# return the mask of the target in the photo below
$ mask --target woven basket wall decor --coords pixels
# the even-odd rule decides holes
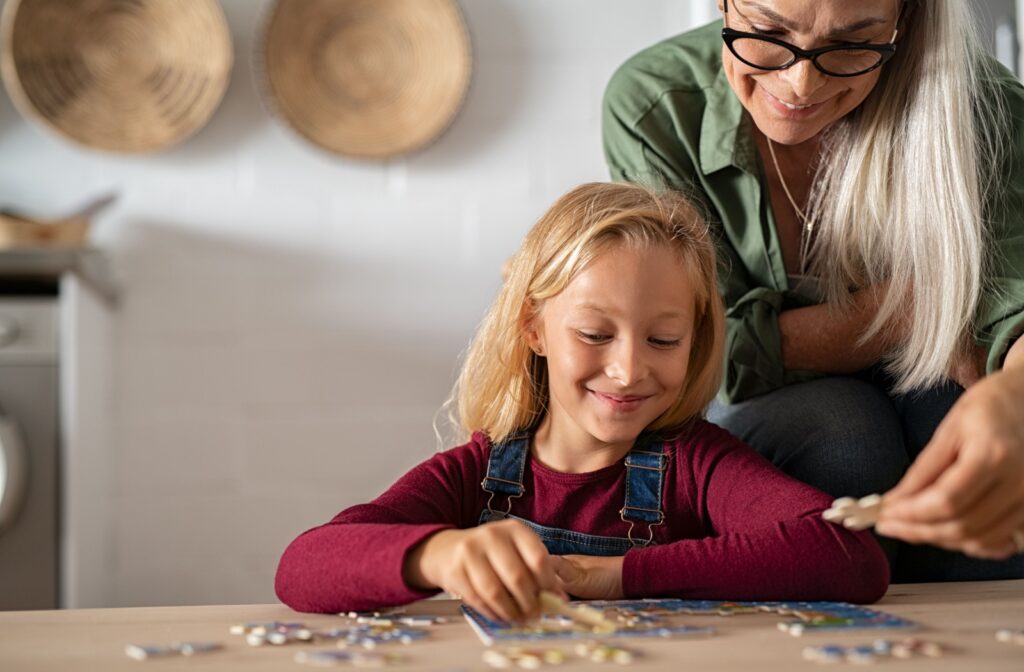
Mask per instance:
[[[22,114],[40,122],[75,142],[91,148],[120,152],[151,152],[179,143],[204,126],[220,103],[228,84],[233,61],[231,38],[223,12],[216,0],[7,0],[2,19],[3,46],[0,61],[5,86]]]
[[[472,65],[470,40],[460,11],[454,0],[277,0],[268,13],[258,64],[263,69],[263,82],[270,105],[289,125],[308,140],[335,153],[351,157],[382,159],[412,152],[430,143],[447,129],[460,109],[470,82]]]

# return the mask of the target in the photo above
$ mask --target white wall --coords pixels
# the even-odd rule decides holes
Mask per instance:
[[[113,317],[111,488],[95,509],[114,511],[101,557],[108,571],[68,601],[72,607],[272,601],[272,576],[280,552],[295,535],[350,505],[374,497],[401,473],[436,450],[431,421],[449,390],[460,353],[499,284],[499,266],[554,197],[580,182],[606,178],[600,145],[599,102],[607,77],[631,52],[712,17],[711,3],[676,0],[462,0],[474,46],[475,68],[469,99],[453,127],[434,146],[405,160],[376,165],[337,158],[311,146],[268,116],[257,97],[249,58],[263,0],[222,0],[235,40],[236,65],[226,98],[206,129],[180,147],[153,156],[131,157],[83,151],[20,118],[4,94],[0,105],[0,204],[53,216],[110,189],[121,192],[119,203],[97,221],[96,239],[109,250],[121,278],[122,302]]]

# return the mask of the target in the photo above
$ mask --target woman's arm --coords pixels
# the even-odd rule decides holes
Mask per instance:
[[[824,304],[782,311],[778,318],[783,365],[785,369],[834,374],[853,373],[872,366],[896,345],[899,329],[880,331],[862,345],[859,340],[874,318],[883,299],[884,286],[874,286],[853,293],[851,306],[843,311]]]

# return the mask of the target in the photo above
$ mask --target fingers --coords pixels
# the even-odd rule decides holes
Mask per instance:
[[[480,597],[469,578],[464,568],[458,568],[453,571],[452,576],[451,585],[444,586],[445,590],[450,593],[461,597],[462,601],[488,618],[492,620],[502,621],[501,617],[491,609],[487,602]]]
[[[508,543],[499,546],[491,551],[488,555],[496,577],[503,586],[506,593],[511,595],[514,601],[515,613],[511,620],[521,620],[532,616],[536,613],[538,606],[539,583],[535,579],[533,572],[514,543]]]
[[[538,590],[547,590],[567,598],[556,575],[554,557],[549,554],[546,547],[539,537],[528,528],[519,525],[520,529],[516,535],[517,548],[523,560],[534,576]]]
[[[1017,551],[1012,539],[1014,531],[1024,528],[1024,495],[1021,491],[1021,484],[1013,480],[1005,480],[998,483],[974,506],[950,519],[937,522],[918,522],[905,519],[881,520],[875,529],[881,534],[901,539],[913,543],[926,543],[952,550],[962,551],[975,557],[997,559],[1004,559]]]
[[[993,525],[978,534],[976,538],[964,544],[963,551],[969,555],[976,557],[997,560],[1003,560],[1024,551],[1018,544],[1015,534],[1024,534],[1024,502],[1019,500],[997,515]]]
[[[466,574],[475,592],[479,597],[484,613],[493,613],[498,621],[511,622],[523,620],[523,616],[516,602],[492,566],[489,561],[478,561],[466,564]]]
[[[909,523],[936,523],[961,518],[986,496],[998,476],[992,465],[975,451],[962,453],[957,460],[950,465],[929,485],[913,494],[900,499],[891,500],[887,498],[881,514],[883,519],[894,519]]]
[[[957,452],[952,430],[948,429],[952,415],[956,412],[955,407],[937,429],[932,439],[909,468],[899,483],[885,495],[886,507],[890,507],[890,502],[914,495],[932,483],[956,460]]]
[[[518,521],[509,520],[484,525],[466,533],[452,559],[463,571],[476,599],[471,601],[467,594],[466,601],[486,615],[504,621],[522,621],[539,613],[539,594],[542,589],[565,595],[555,574],[553,565],[544,545],[532,530]]]

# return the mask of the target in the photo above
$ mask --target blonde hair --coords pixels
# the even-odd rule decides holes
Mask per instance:
[[[558,294],[592,261],[613,245],[626,245],[638,250],[663,245],[676,250],[690,274],[695,293],[695,320],[686,381],[679,399],[650,425],[649,429],[672,428],[701,415],[717,391],[722,365],[724,314],[717,291],[715,250],[705,221],[688,201],[671,191],[657,192],[637,184],[611,183],[589,183],[578,187],[561,197],[535,224],[511,262],[506,281],[472,341],[450,401],[456,400],[458,416],[450,419],[466,435],[477,430],[486,432],[497,443],[518,431],[534,428],[548,410],[547,362],[530,349],[524,334],[525,321],[541,307],[543,301]]]
[[[810,272],[822,279],[827,302],[848,306],[849,288],[888,282],[888,295],[860,342],[888,328],[896,314],[905,312],[908,335],[886,359],[899,392],[932,386],[945,378],[955,357],[972,344],[975,316],[987,271],[985,204],[992,191],[1001,154],[1000,134],[1006,123],[1005,101],[992,83],[992,66],[980,49],[968,4],[962,0],[910,0],[896,57],[884,67],[880,80],[862,106],[829,129],[810,199],[809,218],[818,236],[805,252]]]

